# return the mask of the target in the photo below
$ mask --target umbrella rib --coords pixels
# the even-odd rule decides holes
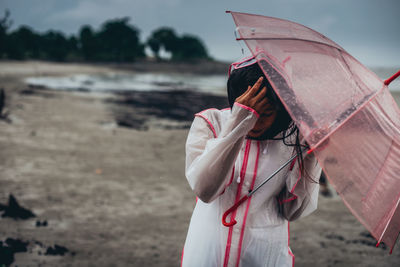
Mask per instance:
[[[343,56],[341,52],[343,51],[339,51],[340,56],[345,65],[347,69],[351,75],[355,83],[362,92],[362,89],[359,83],[355,77],[354,74],[351,70],[347,62]],[[354,95],[354,91],[353,89],[352,101],[353,103]]]
[[[306,39],[297,38],[291,37],[292,38],[285,37],[287,38],[281,37],[280,38],[274,37],[258,37],[256,38],[243,37],[239,38],[236,38],[237,41],[244,40],[295,40],[309,42],[324,45],[340,50],[342,52],[346,52],[340,46],[336,46],[322,42]]]
[[[400,199],[400,195],[399,193],[397,203],[394,208],[389,212],[391,213],[390,216],[391,216],[386,225],[378,241],[379,242],[381,242],[386,231],[390,223],[392,218],[393,218],[394,213],[395,213],[397,208],[399,207]]]
[[[358,109],[345,119],[340,123],[327,135],[319,140],[316,144],[310,148],[314,150],[317,147],[328,138],[335,132],[345,123],[356,114],[359,112],[368,104],[374,99],[375,99],[377,95],[378,95],[382,92],[385,87],[386,86],[382,86],[382,88],[376,92],[367,100],[361,105],[360,105]]]
[[[370,185],[362,200],[362,201],[366,201],[367,200],[370,193],[376,185],[376,184],[379,180],[381,177],[381,173],[383,173],[384,169],[385,169],[388,157],[390,156],[393,148],[394,139],[392,139],[389,150],[388,151],[383,162],[381,167],[375,177],[375,178],[374,182]]]

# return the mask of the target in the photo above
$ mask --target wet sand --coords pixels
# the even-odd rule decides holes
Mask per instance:
[[[18,63],[0,62],[0,88],[5,88],[10,124],[0,119],[0,204],[7,203],[10,193],[14,195],[20,205],[32,211],[37,217],[25,219],[0,218],[0,242],[10,238],[29,242],[26,252],[15,253],[15,266],[179,266],[181,252],[195,199],[184,177],[184,145],[191,119],[190,114],[209,106],[225,106],[224,100],[205,95],[187,94],[183,92],[175,96],[184,112],[172,108],[167,96],[154,93],[106,94],[54,91],[30,88],[21,81],[23,77],[35,75],[61,75],[76,73],[106,73],[116,66],[95,66],[76,64],[59,64],[32,62]],[[386,248],[375,248],[374,240],[350,213],[338,197],[327,198],[320,196],[319,210],[309,216],[292,223],[290,245],[296,257],[296,266],[396,266],[400,261],[400,250],[398,246],[390,257]],[[56,245],[69,249],[64,255],[45,255],[47,248]],[[148,106],[148,100],[156,97],[162,105]],[[37,226],[37,222],[47,221],[47,226]],[[192,104],[203,100],[205,105],[197,106]],[[400,95],[396,94],[396,99],[399,103]],[[185,99],[192,99],[185,105]],[[167,111],[160,113],[160,107]]]

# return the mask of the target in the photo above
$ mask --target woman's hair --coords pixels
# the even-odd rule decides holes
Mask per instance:
[[[297,159],[303,175],[304,169],[303,155],[302,151],[305,146],[300,143],[299,130],[284,107],[268,80],[265,76],[258,64],[253,64],[248,66],[236,69],[231,72],[227,82],[228,100],[232,109],[235,100],[245,92],[249,86],[253,86],[258,79],[262,76],[264,77],[263,81],[260,87],[260,91],[263,87],[267,87],[267,92],[266,96],[271,104],[275,107],[277,114],[274,122],[271,126],[262,136],[251,139],[264,140],[268,139],[273,140],[281,140],[287,146],[294,146],[298,155]]]
[[[228,99],[231,109],[237,97],[243,94],[247,89],[249,85],[253,86],[258,79],[263,75],[264,79],[260,87],[260,91],[263,87],[267,87],[267,93],[266,97],[268,98],[270,104],[274,106],[274,107],[277,112],[277,116],[274,122],[270,128],[263,135],[255,139],[262,140],[269,139],[273,139],[278,134],[290,128],[294,125],[290,116],[275,93],[272,87],[261,70],[258,64],[252,64],[252,65],[234,70],[231,73],[227,83],[228,95]]]

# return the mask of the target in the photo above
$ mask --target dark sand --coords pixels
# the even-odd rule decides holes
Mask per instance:
[[[22,77],[37,75],[62,75],[76,73],[106,73],[114,66],[92,66],[76,64],[56,64],[33,62],[18,63],[0,62],[0,87],[5,88],[7,96],[7,108],[12,124],[0,119],[0,204],[7,204],[10,193],[14,195],[21,206],[32,211],[37,216],[26,220],[0,217],[0,242],[8,238],[28,242],[27,251],[15,253],[15,266],[179,266],[181,252],[195,199],[184,177],[184,145],[192,114],[208,106],[224,105],[223,100],[214,98],[212,103],[205,101],[204,106],[182,105],[183,112],[171,108],[168,98],[161,94],[156,95],[166,112],[161,112],[157,106],[148,106],[149,95],[144,93],[118,94],[94,94],[79,92],[67,92],[32,89],[20,81]],[[400,259],[400,251],[398,247],[390,257],[388,249],[376,248],[374,240],[363,227],[350,213],[338,197],[326,198],[321,196],[318,211],[307,217],[291,224],[291,246],[296,258],[296,266],[398,266]],[[180,99],[190,99],[194,102],[204,99],[204,95],[186,95],[181,92]],[[46,254],[49,247],[68,249],[63,255]]]

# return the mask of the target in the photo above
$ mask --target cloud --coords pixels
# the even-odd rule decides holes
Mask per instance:
[[[337,17],[334,16],[330,14],[329,14],[318,17],[316,21],[311,23],[311,24],[313,28],[323,32],[328,32],[333,28],[335,27],[338,20]]]
[[[217,58],[232,59],[236,58],[241,50],[234,40],[233,32],[234,26],[229,16],[224,13],[225,10],[230,10],[268,15],[294,21],[315,29],[345,48],[349,46],[354,47],[351,52],[370,62],[379,60],[371,55],[371,51],[393,51],[381,56],[383,60],[400,62],[398,48],[400,37],[397,33],[400,23],[398,12],[400,5],[400,0],[386,0],[383,6],[381,2],[374,0],[341,0],[331,1],[309,0],[252,0],[250,4],[244,1],[220,0],[112,0],[70,0],[66,1],[56,0],[0,0],[0,11],[7,8],[11,10],[11,17],[14,22],[13,30],[21,24],[26,24],[39,31],[44,31],[50,29],[61,30],[68,34],[76,34],[82,25],[88,24],[97,29],[106,20],[127,16],[132,18],[130,22],[141,30],[142,41],[155,29],[162,26],[168,26],[174,28],[178,34],[189,33],[199,36],[205,43],[210,52]],[[360,49],[365,46],[371,49]]]
[[[170,0],[166,1],[162,0],[151,0],[153,1],[139,0],[132,1],[126,0],[115,0],[111,1],[105,0],[85,0],[77,1],[75,0],[76,4],[61,10],[59,9],[53,12],[44,19],[48,25],[56,25],[61,24],[68,28],[73,31],[72,27],[75,25],[89,24],[97,26],[109,19],[125,17],[131,17],[134,21],[137,18],[145,22],[157,20],[157,17],[153,15],[153,11],[158,9],[173,8],[180,4],[181,0]]]

